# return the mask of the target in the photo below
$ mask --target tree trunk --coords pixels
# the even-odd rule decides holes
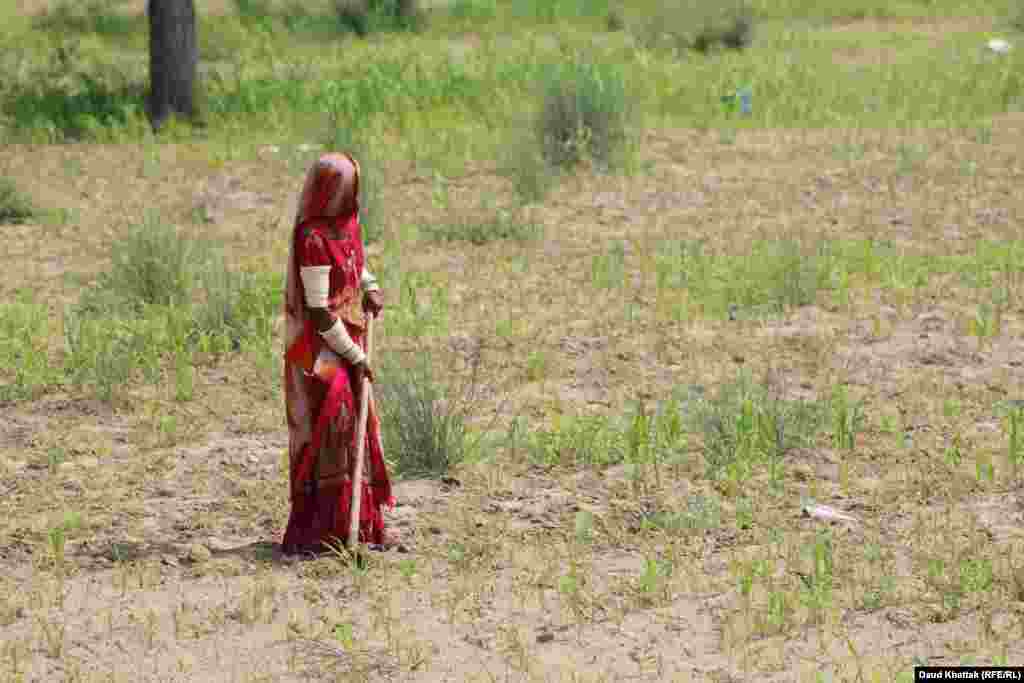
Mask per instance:
[[[150,88],[149,109],[150,119],[154,129],[158,129],[170,115],[175,114],[191,118],[195,113],[194,90],[197,70],[198,54],[196,32],[196,18],[193,0],[148,0],[148,11],[150,30]]]

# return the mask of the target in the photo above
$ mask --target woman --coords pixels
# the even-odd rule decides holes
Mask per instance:
[[[359,165],[350,155],[333,153],[322,156],[309,171],[300,199],[291,243],[285,293],[286,325],[285,394],[289,436],[291,512],[282,550],[287,554],[322,551],[326,544],[343,544],[348,536],[359,411],[358,397],[362,381],[374,379],[365,354],[366,314],[375,315],[382,309],[382,295],[372,275],[365,270],[363,246],[358,218]],[[360,542],[385,546],[396,544],[397,537],[385,534],[382,507],[393,504],[389,479],[380,446],[378,417],[371,400],[367,426],[360,520]],[[331,377],[316,360],[333,360],[339,370]],[[360,289],[365,293],[360,303]]]

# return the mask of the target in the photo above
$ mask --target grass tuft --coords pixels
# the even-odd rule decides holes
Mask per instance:
[[[13,181],[5,177],[0,177],[0,224],[23,224],[35,216],[36,211],[30,199],[20,192]]]
[[[754,382],[749,372],[741,371],[735,380],[721,386],[715,398],[698,401],[694,410],[690,414],[693,425],[702,434],[704,454],[708,477],[712,479],[726,478],[739,486],[753,474],[753,467],[768,463],[773,481],[777,482],[779,459],[792,449],[810,444],[823,426],[826,413],[819,404],[800,401],[790,401],[779,398],[766,384]]]
[[[46,307],[26,295],[20,295],[13,300],[0,303],[0,378],[4,379],[0,387],[0,401],[34,397],[41,388],[57,379],[49,358],[48,347],[49,326]]]
[[[393,465],[396,476],[406,478],[442,476],[453,466],[463,462],[473,451],[474,439],[470,432],[469,420],[476,406],[480,386],[476,381],[476,371],[462,387],[444,387],[427,363],[401,364],[392,359],[385,359],[375,390],[381,417],[382,437],[389,462]]]
[[[340,25],[362,37],[374,33],[386,31],[413,31],[422,29],[426,17],[418,6],[416,0],[335,0],[335,11]]]
[[[201,256],[195,253],[198,244],[181,236],[174,227],[162,221],[156,212],[148,212],[142,221],[132,226],[125,237],[115,243],[111,251],[112,264],[109,270],[101,274],[98,285],[99,290],[119,298],[139,311],[147,305],[175,305],[187,302],[191,295],[196,275],[196,265]]]
[[[615,66],[594,63],[577,58],[548,69],[542,78],[542,100],[540,116],[537,121],[537,134],[543,158],[554,168],[567,169],[586,161],[595,162],[604,168],[615,165],[626,143],[629,108],[623,75]]]
[[[741,50],[751,46],[754,36],[755,18],[750,8],[742,2],[729,6],[690,0],[678,0],[663,3],[641,28],[638,38],[642,44],[650,48],[670,49],[680,53],[691,49],[705,54],[717,49]]]

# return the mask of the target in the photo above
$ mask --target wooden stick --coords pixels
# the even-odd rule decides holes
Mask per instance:
[[[360,403],[359,422],[357,426],[357,453],[352,482],[352,487],[350,515],[350,525],[348,535],[348,547],[353,553],[358,545],[360,524],[362,485],[364,471],[365,445],[367,429],[369,401],[371,388],[371,384],[368,377],[364,373],[360,389]],[[373,336],[373,323],[374,317],[371,313],[367,318],[366,337],[366,356],[368,365],[371,357]]]

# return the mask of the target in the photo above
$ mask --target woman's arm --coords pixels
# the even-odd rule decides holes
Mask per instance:
[[[331,266],[327,265],[302,266],[300,272],[306,297],[306,306],[318,332],[332,350],[353,364],[360,365],[365,361],[365,355],[350,337],[343,322],[328,310],[327,304]]]
[[[320,235],[315,232],[309,232],[302,242],[300,254],[300,274],[306,299],[305,303],[311,319],[318,333],[329,347],[352,365],[366,368],[366,355],[351,338],[343,321],[329,311],[328,302],[332,264],[326,245]]]

